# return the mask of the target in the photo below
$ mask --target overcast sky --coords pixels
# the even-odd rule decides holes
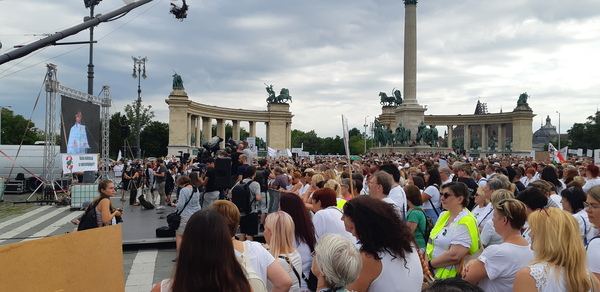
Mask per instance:
[[[293,97],[290,109],[294,115],[292,128],[304,131],[315,130],[320,137],[341,135],[341,114],[348,116],[350,126],[362,129],[366,116],[370,123],[381,111],[378,94],[381,90],[390,94],[393,88],[403,89],[404,3],[399,0],[268,1],[264,0],[220,1],[187,0],[190,7],[187,19],[180,23],[168,13],[169,3],[181,5],[180,1],[155,0],[110,23],[102,23],[95,30],[95,95],[100,92],[102,85],[110,85],[114,105],[110,112],[123,111],[123,107],[137,98],[137,81],[131,77],[133,65],[132,56],[147,56],[147,79],[141,81],[143,104],[151,104],[158,120],[168,123],[169,115],[165,101],[171,90],[173,69],[182,76],[186,91],[192,101],[217,106],[266,111],[266,93],[264,83],[272,84],[277,92],[285,86]],[[533,129],[537,130],[548,114],[558,126],[558,110],[561,114],[561,132],[565,133],[575,122],[582,122],[596,111],[600,100],[600,1],[523,0],[519,1],[494,0],[476,1],[421,0],[417,8],[418,59],[417,64],[417,100],[428,107],[426,114],[472,114],[478,99],[488,105],[488,112],[513,111],[520,93],[530,93],[529,104],[535,114]],[[47,63],[57,64],[60,84],[82,91],[87,91],[88,45],[48,47],[23,58],[0,65],[0,106],[11,105],[15,113],[32,118],[37,127],[44,129],[45,97],[42,85]],[[41,38],[40,34],[53,33],[80,23],[89,12],[80,0],[0,0],[0,54],[8,52],[14,45],[25,44]],[[96,8],[96,13],[107,13],[125,4],[120,0],[103,0]],[[84,31],[63,41],[84,41],[89,39],[89,31]],[[264,125],[258,125],[259,136],[264,136]],[[40,92],[40,101],[33,112],[33,106]]]

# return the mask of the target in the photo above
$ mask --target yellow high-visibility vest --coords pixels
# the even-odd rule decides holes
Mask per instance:
[[[477,226],[477,220],[471,212],[467,210],[468,214],[459,220],[459,222],[455,225],[454,230],[459,225],[465,225],[468,229],[471,240],[471,245],[468,252],[469,254],[473,254],[479,250],[479,232]],[[438,233],[442,231],[450,216],[450,212],[444,212],[439,218],[436,224],[430,233],[430,237],[426,247],[426,253],[430,261],[433,256],[433,252],[435,245],[435,239]],[[454,277],[457,275],[457,265],[452,265],[452,266],[436,268],[435,277],[442,279]]]

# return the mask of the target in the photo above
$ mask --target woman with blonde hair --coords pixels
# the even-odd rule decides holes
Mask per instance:
[[[489,217],[489,219],[483,225],[483,227],[480,232],[480,240],[483,246],[486,247],[491,245],[500,244],[504,242],[503,238],[500,234],[495,231],[494,224],[491,220],[494,216],[494,209],[491,210],[493,211]],[[515,197],[513,192],[505,189],[500,189],[492,192],[490,203],[493,206],[497,204],[502,200],[510,199],[514,199]]]
[[[294,247],[294,223],[290,215],[282,211],[269,214],[266,219],[264,234],[267,250],[286,271],[292,280],[293,283],[290,292],[300,292],[302,265],[302,259],[298,251]],[[272,284],[268,283],[267,286],[268,291],[272,289]]]
[[[272,255],[262,247],[261,243],[246,241],[242,242],[235,238],[236,232],[238,230],[241,216],[238,207],[232,202],[225,200],[219,200],[211,206],[211,209],[216,211],[223,216],[228,227],[235,254],[243,263],[242,259],[247,253],[249,263],[264,284],[269,280],[274,286],[271,292],[277,291],[280,292],[288,291],[292,285],[292,280],[283,268],[277,263]],[[258,290],[254,287],[254,291]]]
[[[330,179],[338,181],[337,180],[337,176],[334,170],[330,169],[328,169],[323,172],[323,177],[324,175],[325,180],[329,180]]]
[[[301,196],[306,205],[307,209],[312,210],[312,195],[315,191],[319,189],[320,188],[316,185],[319,183],[325,181],[325,179],[323,175],[319,174],[314,174],[311,179],[310,182],[310,186],[305,193]]]
[[[481,255],[476,259],[469,261],[465,266],[463,270],[463,279],[482,288],[486,291],[513,291],[513,284],[515,273],[528,264],[534,257],[533,252],[530,248],[526,240],[521,236],[520,231],[527,219],[526,206],[520,201],[513,199],[503,199],[494,204],[493,226],[501,235],[503,243],[485,249]]]
[[[340,183],[336,180],[330,179],[325,182],[324,187],[330,188],[335,191],[337,195],[336,198],[336,206],[341,210],[346,202],[342,194],[342,187]]]
[[[530,264],[517,272],[514,282],[514,291],[588,291],[599,286],[598,279],[592,276],[586,265],[586,254],[579,235],[579,228],[577,220],[568,212],[555,208],[544,208],[530,214],[527,220],[531,229],[532,248],[535,253],[535,258]]]

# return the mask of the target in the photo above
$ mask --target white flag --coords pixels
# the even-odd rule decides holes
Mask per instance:
[[[120,161],[122,158],[122,153],[120,149],[118,153],[117,160],[115,161]]]
[[[268,153],[269,157],[276,157],[277,153],[277,150],[270,147],[266,147],[268,148]]]
[[[349,143],[349,136],[348,123],[348,119],[342,115],[342,122],[343,134],[343,138],[346,154],[347,158],[348,157],[350,156]]]
[[[286,152],[288,157],[292,157],[292,153],[290,149],[286,148]]]

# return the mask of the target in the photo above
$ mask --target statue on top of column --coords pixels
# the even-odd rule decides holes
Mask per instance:
[[[175,73],[173,76],[173,82],[172,87],[174,90],[177,89],[184,89],[183,82],[183,81],[180,75],[175,72]]]
[[[517,105],[525,105],[529,104],[527,102],[527,98],[528,100],[529,96],[526,92],[521,94],[520,93],[519,98],[517,102]]]
[[[280,94],[276,96],[273,87],[273,85],[268,85],[265,83],[268,96],[266,100],[267,103],[285,103],[288,101],[292,102],[292,97],[289,93],[289,91],[287,88],[283,88],[280,90]]]

